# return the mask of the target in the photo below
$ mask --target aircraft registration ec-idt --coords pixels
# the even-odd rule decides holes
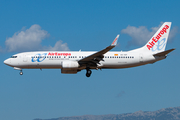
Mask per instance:
[[[61,69],[61,73],[70,74],[75,74],[80,71],[86,69],[86,77],[90,77],[92,72],[91,69],[116,69],[133,67],[140,66],[142,65],[155,63],[155,62],[166,58],[168,53],[176,49],[165,50],[170,30],[171,24],[171,22],[165,22],[159,29],[152,37],[143,47],[125,52],[119,51],[109,51],[116,46],[119,36],[118,34],[116,38],[115,38],[111,45],[100,51],[45,51],[29,52],[25,52],[13,55],[12,57],[5,60],[4,63],[5,64],[12,67],[16,70],[20,70],[20,75],[22,75],[23,74],[22,69]]]

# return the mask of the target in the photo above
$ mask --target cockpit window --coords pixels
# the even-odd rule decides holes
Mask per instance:
[[[11,56],[11,58],[17,58],[17,56]]]

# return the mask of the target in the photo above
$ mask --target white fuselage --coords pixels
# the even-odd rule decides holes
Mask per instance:
[[[78,52],[66,51],[44,51],[40,52],[26,52],[17,54],[10,58],[4,61],[4,63],[12,67],[26,69],[61,69],[62,67],[62,63],[65,61],[78,61],[94,53],[96,53],[96,51],[88,52],[76,51]],[[102,69],[105,68],[111,69],[116,68],[126,68],[138,66],[150,63],[153,63],[157,61],[166,58],[164,57],[155,57],[151,54],[144,53],[130,52],[121,52],[117,51],[119,52],[108,52],[105,54],[104,55],[103,61],[100,61],[97,67],[91,67],[91,69],[102,68]],[[76,68],[79,70],[86,69],[83,67],[78,67],[80,68]]]

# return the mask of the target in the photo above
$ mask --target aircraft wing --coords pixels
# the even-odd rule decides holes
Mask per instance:
[[[102,61],[104,56],[102,56],[116,46],[119,36],[118,34],[114,40],[111,45],[102,50],[95,53],[86,57],[87,58],[84,58],[78,61],[81,65],[81,63],[86,63],[91,62],[98,63],[101,59]]]

